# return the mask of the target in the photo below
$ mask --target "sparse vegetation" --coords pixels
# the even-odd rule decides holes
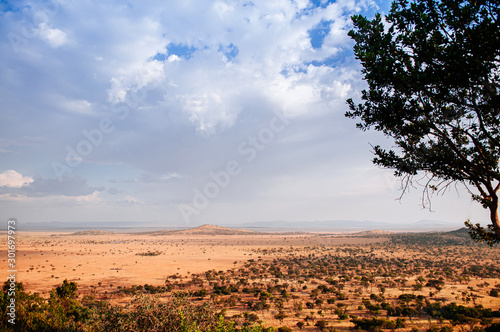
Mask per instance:
[[[65,280],[46,294],[32,294],[24,291],[22,284],[17,284],[19,305],[16,328],[20,331],[211,331],[330,331],[352,329],[368,330],[447,331],[451,328],[466,330],[484,331],[500,321],[498,291],[500,287],[500,270],[498,263],[498,249],[479,246],[468,237],[467,231],[444,233],[371,235],[381,241],[336,245],[274,245],[245,247],[247,259],[236,262],[230,258],[226,270],[212,269],[199,273],[176,273],[164,276],[160,284],[120,285],[104,281],[81,290],[77,279]],[[4,313],[9,299],[4,289],[0,297],[1,309]],[[345,243],[355,243],[360,237],[344,237]],[[166,255],[140,257],[151,262]],[[150,247],[146,252],[158,252],[164,249]],[[322,235],[321,240],[325,242],[334,237]],[[4,314],[2,327],[8,326]],[[222,241],[219,246],[228,246]],[[42,267],[34,264],[35,270]]]
[[[136,255],[141,256],[157,256],[162,254],[163,253],[159,251],[151,252],[147,251],[149,252],[136,253]]]

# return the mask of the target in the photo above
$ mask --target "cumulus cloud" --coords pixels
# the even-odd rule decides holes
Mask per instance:
[[[218,94],[214,92],[206,92],[202,93],[184,95],[180,97],[183,102],[183,110],[189,114],[189,120],[196,123],[198,131],[204,134],[213,134],[217,125],[225,127],[226,126],[230,126],[234,123],[238,110],[237,108],[230,108],[230,104],[226,101]]]
[[[350,87],[347,77],[338,76],[326,60],[351,46],[347,34],[349,15],[359,10],[356,3],[349,1],[342,1],[326,4],[321,8],[298,17],[310,4],[303,2],[257,2],[245,4],[232,4],[216,1],[210,9],[215,15],[206,14],[197,25],[203,28],[191,29],[174,37],[177,43],[183,42],[190,46],[189,57],[174,66],[165,63],[165,74],[177,89],[173,90],[180,99],[181,106],[199,133],[212,134],[217,133],[217,128],[226,129],[235,124],[243,106],[241,97],[253,89],[274,103],[274,107],[286,109],[292,115],[308,114],[329,105],[335,99],[343,98]],[[316,49],[312,47],[308,31],[326,18],[331,22],[330,33],[326,35],[322,47]],[[233,98],[238,100],[239,106],[232,102]],[[171,54],[177,59],[183,55]],[[166,26],[168,32],[170,26],[167,21]],[[336,87],[332,90],[332,80]]]
[[[23,175],[14,170],[7,170],[1,173],[0,174],[0,187],[20,188],[28,185],[34,181],[33,178],[27,176],[23,176]]]
[[[126,97],[129,92],[135,92],[149,85],[158,85],[164,80],[164,74],[163,65],[158,61],[146,62],[145,62],[135,67],[135,68],[124,71],[120,76],[111,78],[110,83],[111,87],[108,91],[108,102],[115,103],[124,102]]]

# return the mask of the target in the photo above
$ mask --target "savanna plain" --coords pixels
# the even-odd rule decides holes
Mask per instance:
[[[194,229],[127,233],[99,231],[63,232],[19,232],[17,236],[16,325],[7,324],[8,283],[4,284],[0,300],[2,329],[25,331],[343,331],[349,330],[386,331],[500,331],[500,283],[499,248],[473,242],[465,230],[434,233],[395,233],[372,231],[348,234],[342,233],[308,233],[304,232],[266,233],[204,225]],[[3,233],[0,253],[2,270],[8,273],[6,235]]]

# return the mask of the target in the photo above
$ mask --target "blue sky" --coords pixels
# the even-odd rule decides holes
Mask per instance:
[[[324,220],[347,219],[411,223],[426,218],[460,223],[467,219],[487,220],[487,213],[473,203],[463,189],[453,190],[433,201],[433,212],[421,208],[419,188],[413,190],[398,203],[399,184],[390,171],[373,167],[369,143],[390,146],[390,141],[378,133],[357,131],[354,121],[344,117],[347,97],[358,98],[364,86],[359,65],[352,53],[352,42],[347,35],[352,14],[372,15],[389,9],[389,2],[344,0],[338,1],[108,1],[49,0],[40,2],[20,1],[0,3],[0,218],[17,217],[21,222],[72,221],[115,221],[157,222],[166,225],[230,224],[274,220]]]

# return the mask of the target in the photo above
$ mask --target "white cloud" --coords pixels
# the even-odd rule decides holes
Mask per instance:
[[[147,62],[146,59],[144,62],[132,69],[124,70],[122,74],[118,77],[113,77],[110,81],[111,88],[108,91],[108,101],[114,103],[123,102],[129,92],[135,92],[149,85],[155,86],[161,83],[165,77],[163,65],[160,61],[151,61]]]
[[[172,181],[174,179],[182,179],[182,175],[181,175],[176,172],[172,172],[160,175],[149,172],[143,172],[137,177],[133,179],[133,182],[144,183],[155,183]]]
[[[172,173],[165,174],[161,176],[160,175],[160,180],[164,181],[168,181],[172,179],[182,179],[182,175],[181,175],[176,172],[170,172]]]
[[[92,114],[92,105],[89,101],[85,100],[81,99],[83,100],[63,100],[61,101],[61,105],[66,111],[71,112],[83,114]],[[60,98],[63,99],[64,97]]]
[[[172,62],[181,61],[181,58],[178,56],[174,54],[172,55],[170,55],[167,60],[168,62]]]
[[[20,188],[24,186],[28,185],[34,181],[33,178],[27,176],[23,176],[23,175],[14,170],[7,170],[1,173],[0,174],[0,187]]]
[[[222,96],[214,92],[204,92],[204,93],[182,95],[180,98],[183,102],[183,111],[189,114],[189,120],[197,124],[197,130],[203,134],[214,134],[217,126],[228,127],[234,123],[238,110],[229,108],[228,103]]]
[[[216,1],[213,6],[214,9],[219,17],[219,18],[223,19],[225,15],[230,15],[231,13],[234,9],[234,7],[224,2],[220,1]]]
[[[216,14],[213,18],[209,13],[201,15],[202,11],[190,11],[186,19],[190,22],[198,19],[197,23],[175,35],[166,34],[166,38],[173,40],[178,44],[193,45],[198,48],[191,59],[179,61],[179,55],[171,54],[165,65],[165,74],[171,85],[163,92],[167,95],[162,106],[170,108],[176,108],[176,100],[170,96],[172,92],[181,97],[180,106],[191,122],[195,124],[198,132],[210,135],[218,132],[218,127],[226,129],[237,123],[241,110],[245,108],[250,112],[253,107],[243,101],[250,90],[273,103],[272,108],[283,109],[290,115],[294,116],[325,111],[335,101],[345,97],[350,88],[349,77],[338,77],[338,72],[328,67],[317,67],[306,64],[313,60],[321,60],[336,54],[343,48],[350,48],[348,36],[328,39],[328,49],[317,51],[312,49],[307,31],[327,16],[334,22],[332,31],[339,35],[347,32],[346,23],[350,12],[355,11],[356,2],[346,1],[339,4],[332,4],[324,9],[315,11],[308,15],[297,18],[297,13],[306,7],[306,2],[295,3],[286,1],[270,2],[255,2],[246,6],[229,4],[217,0],[212,6]],[[230,60],[219,50],[226,51],[231,43],[238,52],[235,58]],[[175,22],[163,21],[166,31],[172,30]],[[293,70],[287,75],[282,77],[282,70],[288,68]],[[125,90],[117,87],[117,95],[123,96]],[[300,67],[307,72],[292,72]]]
[[[38,29],[38,33],[41,39],[45,40],[51,47],[56,48],[57,48],[67,43],[67,36],[65,32],[61,30],[55,28],[51,28],[46,24],[48,23],[41,23]]]

